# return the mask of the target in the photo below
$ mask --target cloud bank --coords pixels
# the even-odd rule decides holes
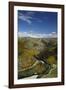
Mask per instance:
[[[18,32],[18,37],[26,37],[39,38],[56,38],[57,36],[56,32],[52,32],[48,34],[42,34],[30,32]]]

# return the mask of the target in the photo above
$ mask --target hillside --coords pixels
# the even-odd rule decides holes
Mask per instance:
[[[37,78],[46,78],[51,77],[49,78],[56,77],[57,77],[57,38],[38,38],[24,37],[19,37],[18,40],[18,79],[29,77],[30,79],[30,76],[37,75],[36,79]]]

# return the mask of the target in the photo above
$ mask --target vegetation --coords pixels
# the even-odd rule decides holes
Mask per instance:
[[[18,38],[18,76],[19,80],[21,78],[29,77],[33,75],[38,75],[37,78],[43,78],[41,77],[45,78],[52,77],[57,77],[57,38],[36,38],[22,37],[23,38]]]

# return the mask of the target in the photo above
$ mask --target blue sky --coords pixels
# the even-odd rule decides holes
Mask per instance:
[[[28,11],[18,10],[18,32],[21,37],[22,35],[25,36],[34,36],[41,37],[43,35],[45,37],[51,36],[55,36],[56,38],[57,34],[57,13],[55,12],[49,12],[35,11]]]

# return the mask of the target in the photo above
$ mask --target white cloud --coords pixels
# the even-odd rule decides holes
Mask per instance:
[[[32,22],[32,20],[36,20],[34,21],[41,23],[43,21],[39,19],[32,16],[36,13],[34,12],[28,11],[30,12],[25,13],[27,14],[21,13],[20,12],[18,17],[19,19],[24,21],[28,23],[29,24],[33,23]]]
[[[50,37],[56,38],[57,36],[56,32],[51,32],[53,33],[49,34],[49,38]]]
[[[25,15],[21,13],[19,15],[19,19],[20,19],[28,23],[29,24],[33,23],[31,21],[32,17],[27,15]]]
[[[18,32],[18,37],[26,37],[39,38],[56,38],[57,36],[56,32],[53,32],[49,34],[38,34],[31,32],[32,33],[28,32],[29,33],[25,32]]]

